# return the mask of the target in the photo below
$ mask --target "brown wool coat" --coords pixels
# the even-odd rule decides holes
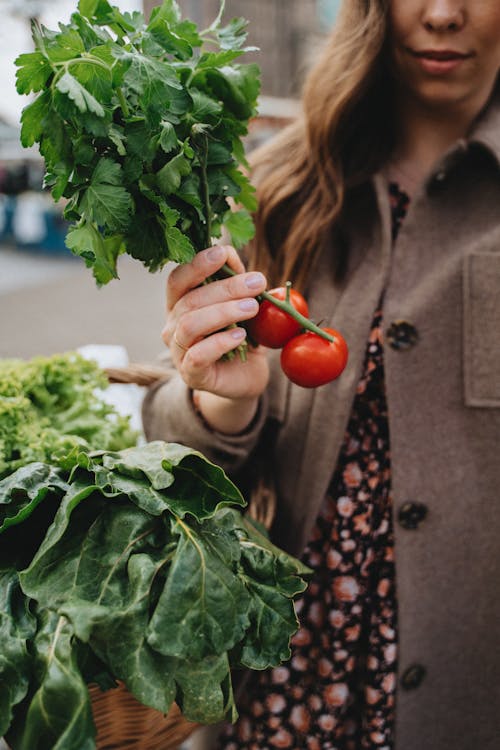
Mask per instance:
[[[491,106],[468,141],[458,142],[436,166],[419,193],[413,199],[394,248],[391,241],[391,220],[386,183],[380,175],[351,201],[350,242],[351,252],[346,280],[340,285],[333,282],[331,247],[323,254],[308,295],[313,319],[326,321],[345,335],[351,352],[347,369],[338,381],[312,391],[293,386],[280,374],[276,352],[272,354],[273,376],[256,422],[246,434],[230,437],[208,432],[192,410],[187,390],[177,375],[148,394],[143,408],[147,437],[178,441],[196,447],[233,474],[245,463],[267,419],[276,419],[279,425],[274,458],[274,472],[279,492],[279,511],[274,536],[279,544],[298,555],[304,548],[335,467],[361,371],[373,313],[384,290],[384,326],[402,319],[416,326],[419,341],[404,351],[385,346],[385,369],[390,433],[399,624],[399,686],[397,696],[396,750],[499,750],[500,740],[500,105]],[[425,504],[428,515],[415,531],[404,528],[399,519],[400,507],[411,501]],[[408,691],[400,683],[411,665],[422,665],[426,671],[422,684]]]

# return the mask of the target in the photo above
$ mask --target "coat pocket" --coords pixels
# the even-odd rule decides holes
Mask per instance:
[[[464,385],[466,406],[474,407],[500,407],[500,253],[480,251],[468,254],[464,259]]]

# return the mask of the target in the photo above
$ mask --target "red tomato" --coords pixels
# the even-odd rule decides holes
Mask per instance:
[[[293,338],[286,344],[281,353],[281,366],[284,372],[291,381],[298,385],[311,388],[326,384],[339,376],[345,368],[348,357],[348,350],[346,342],[340,333],[330,328],[323,328],[323,330],[330,334],[335,340],[331,342],[314,333],[308,331]]]
[[[270,348],[280,348],[300,332],[302,326],[287,313],[264,299],[260,304],[258,314],[247,322],[247,329],[252,339],[256,342]],[[291,288],[290,293],[290,301],[293,307],[304,316],[308,318],[308,306],[306,301],[300,293]],[[270,290],[270,294],[280,300],[286,300],[286,290],[284,286]]]

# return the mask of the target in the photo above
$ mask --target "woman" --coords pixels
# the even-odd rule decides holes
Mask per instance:
[[[252,272],[247,272],[231,247],[207,249],[189,265],[175,269],[168,280],[167,321],[163,334],[178,375],[150,393],[143,408],[148,436],[194,444],[237,477],[270,424],[275,425],[273,468],[277,486],[278,510],[272,538],[313,567],[314,577],[298,608],[301,626],[292,644],[292,658],[284,667],[250,677],[237,726],[229,728],[219,743],[226,750],[395,748],[399,750],[493,750],[499,747],[500,669],[499,518],[500,360],[500,105],[495,87],[500,66],[500,4],[495,0],[345,0],[330,42],[304,88],[304,117],[255,157],[255,175],[260,203],[256,240],[249,252]],[[312,318],[341,330],[350,346],[349,366],[338,381],[310,392],[292,385],[281,375],[276,354],[252,349],[247,363],[219,360],[246,335],[239,323],[257,314],[256,294],[287,278],[306,291]],[[235,278],[198,287],[226,261],[239,273]]]

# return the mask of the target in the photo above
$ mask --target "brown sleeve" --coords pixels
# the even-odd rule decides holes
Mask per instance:
[[[262,396],[257,414],[248,429],[237,435],[226,435],[213,430],[208,426],[196,411],[192,401],[190,390],[177,372],[167,380],[156,384],[149,389],[144,399],[142,409],[143,426],[147,441],[160,440],[180,443],[200,451],[210,460],[222,467],[229,475],[241,469],[256,444],[266,419],[267,411],[267,395]]]

